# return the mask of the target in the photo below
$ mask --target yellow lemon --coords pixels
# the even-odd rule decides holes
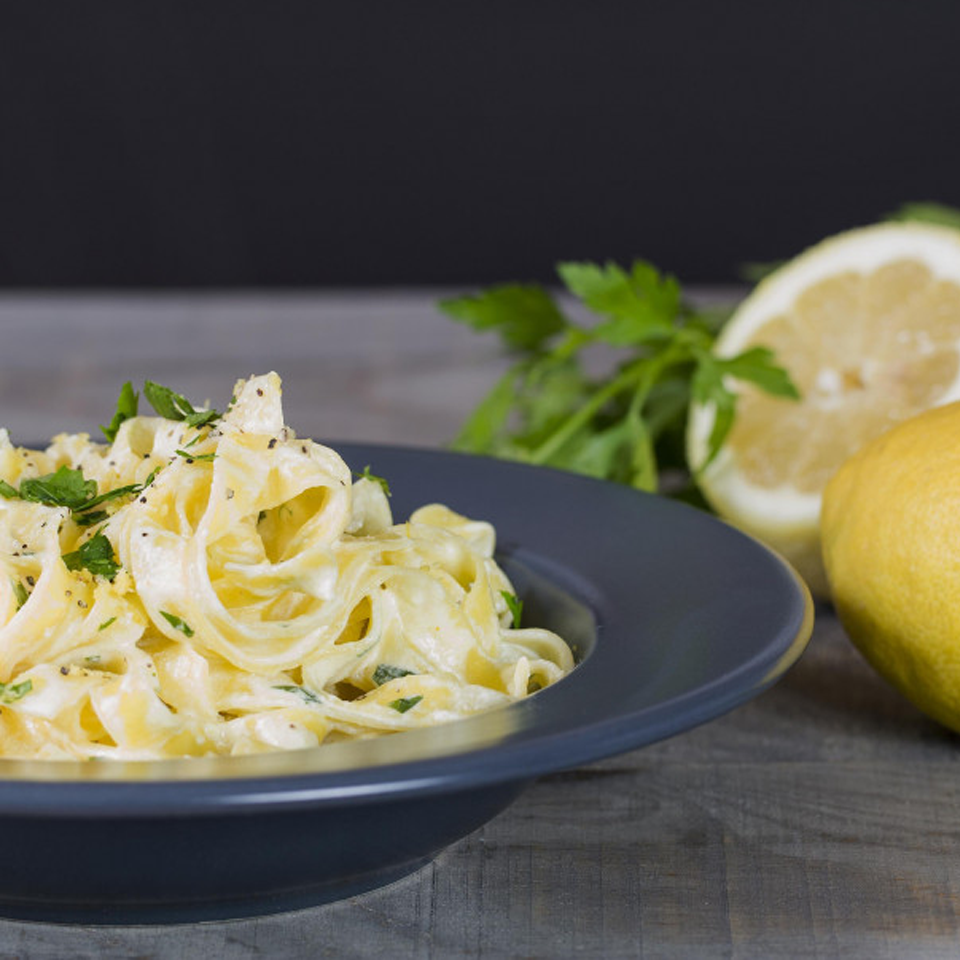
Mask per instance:
[[[757,344],[772,348],[803,394],[799,403],[740,386],[735,424],[722,450],[700,475],[700,487],[717,512],[779,551],[797,568],[815,594],[825,595],[828,589],[820,555],[819,518],[823,488],[836,469],[855,450],[896,423],[936,405],[960,399],[960,231],[915,223],[888,223],[850,231],[820,243],[771,275],[741,304],[718,338],[717,353],[729,357]],[[695,467],[704,463],[714,414],[711,405],[693,407],[688,428],[688,460]]]
[[[928,411],[899,425],[867,444],[841,467],[824,491],[822,517],[823,556],[835,606],[848,636],[878,671],[929,716],[960,732],[960,402]]]

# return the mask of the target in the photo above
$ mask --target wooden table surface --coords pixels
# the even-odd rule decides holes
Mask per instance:
[[[960,956],[960,747],[955,736],[927,720],[876,676],[849,644],[830,609],[823,607],[807,654],[778,686],[723,718],[662,743],[597,764],[542,778],[499,818],[441,854],[433,864],[388,888],[311,910],[244,921],[173,927],[104,928],[45,925],[0,920],[0,957],[72,958],[421,957],[820,957],[919,958]],[[111,416],[120,383],[147,377],[171,385],[194,399],[224,403],[236,378],[275,369],[283,376],[288,423],[319,439],[349,439],[433,446],[445,442],[503,365],[494,343],[446,322],[431,307],[436,291],[306,294],[7,295],[0,300],[0,420],[19,441],[38,440],[61,430],[91,430]]]

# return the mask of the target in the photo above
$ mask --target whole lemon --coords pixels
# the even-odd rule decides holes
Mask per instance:
[[[960,401],[924,412],[899,424],[858,450],[835,474],[824,491],[821,525],[824,564],[837,612],[848,636],[877,671],[929,716],[960,732]]]

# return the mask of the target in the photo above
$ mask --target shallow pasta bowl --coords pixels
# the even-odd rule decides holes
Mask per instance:
[[[398,520],[426,502],[441,501],[459,512],[495,523],[499,539],[498,557],[525,603],[525,621],[553,628],[571,642],[580,663],[568,678],[514,705],[456,723],[364,741],[251,757],[134,763],[0,762],[0,815],[7,869],[0,872],[0,916],[88,923],[168,922],[235,917],[309,906],[361,892],[403,876],[501,811],[538,775],[590,762],[674,735],[726,712],[771,686],[800,656],[812,631],[812,604],[803,583],[778,556],[718,520],[680,504],[572,474],[439,451],[338,444],[349,465],[388,477]]]

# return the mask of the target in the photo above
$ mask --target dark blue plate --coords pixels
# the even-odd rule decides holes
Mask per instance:
[[[498,527],[500,558],[525,604],[525,619],[563,633],[581,660],[571,676],[519,704],[437,728],[301,751],[236,758],[113,764],[0,761],[0,802],[6,870],[0,871],[0,916],[85,923],[169,922],[236,917],[309,906],[360,892],[403,876],[498,813],[536,776],[643,746],[705,722],[744,702],[774,683],[801,655],[812,630],[812,605],[804,584],[780,558],[722,522],[681,504],[571,474],[438,451],[337,444],[353,470],[368,466],[391,481],[395,517],[404,518],[419,505],[436,500]]]

